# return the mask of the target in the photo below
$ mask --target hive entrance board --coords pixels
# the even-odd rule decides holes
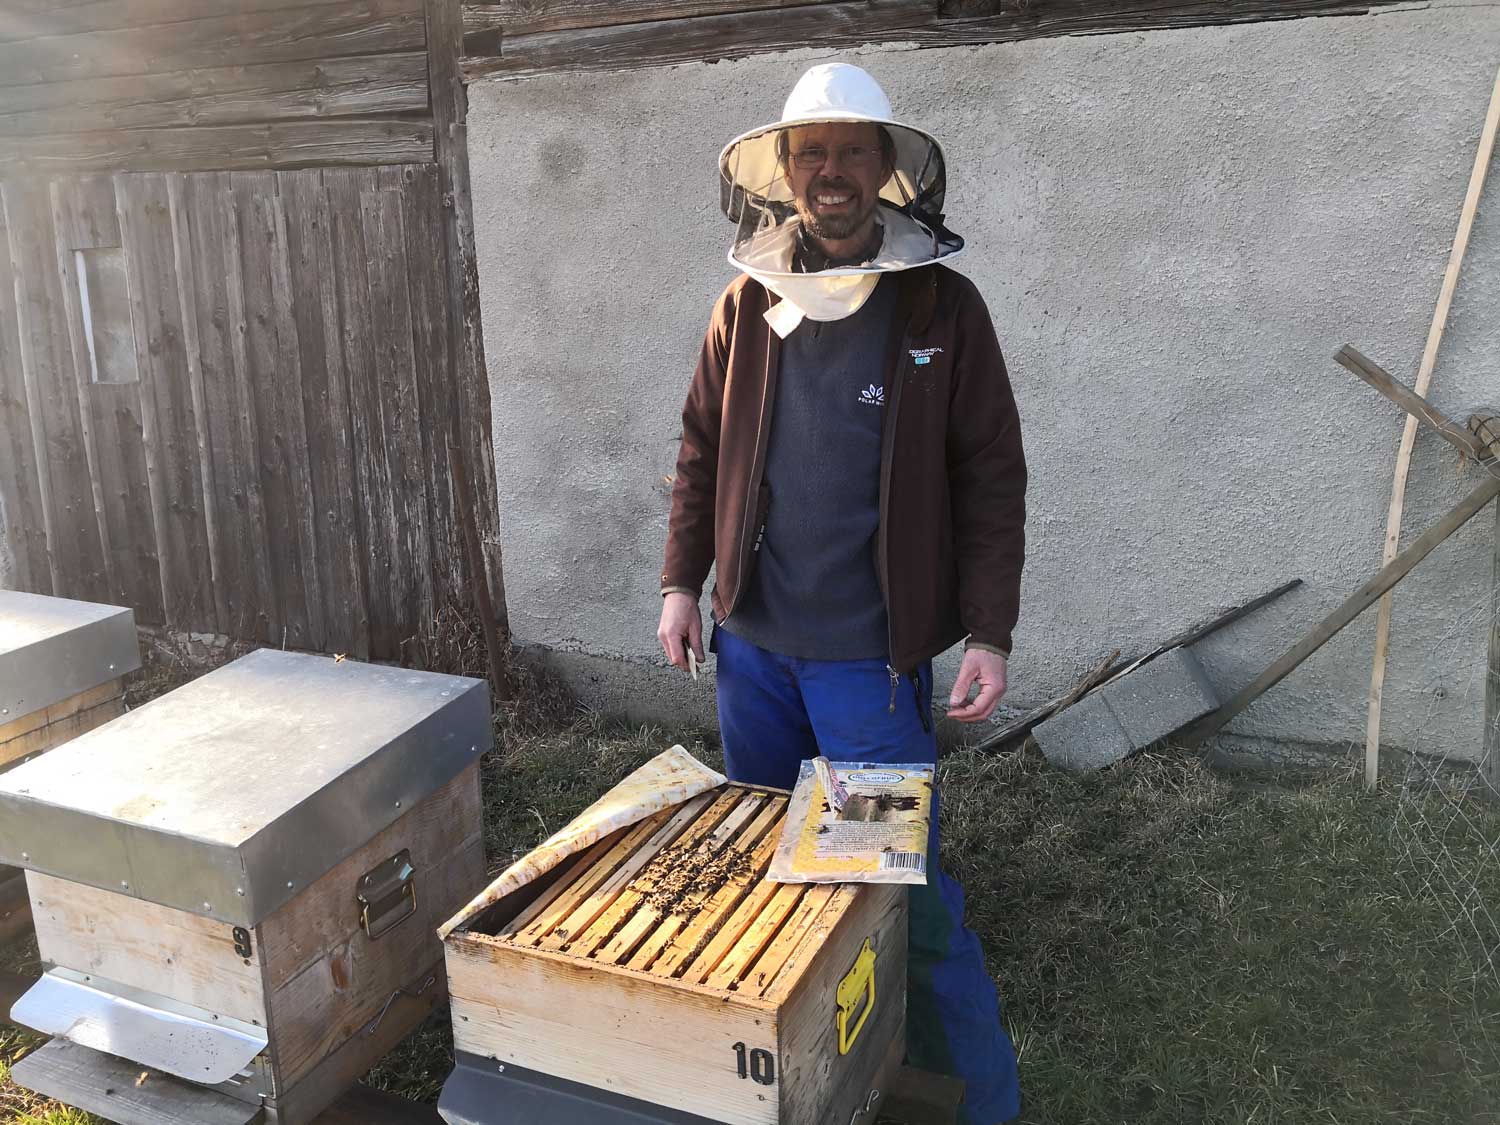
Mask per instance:
[[[787,793],[730,784],[656,814],[595,844],[563,867],[524,906],[505,899],[469,929],[454,931],[447,944],[456,1043],[464,1051],[722,1121],[811,1123],[849,1117],[849,1106],[867,1099],[904,1029],[906,907],[903,887],[771,883],[765,877],[786,816]],[[868,938],[876,952],[875,1001],[858,1036],[840,1053],[835,994]]]

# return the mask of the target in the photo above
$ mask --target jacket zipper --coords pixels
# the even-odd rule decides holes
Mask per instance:
[[[779,372],[779,356],[774,332],[769,332],[767,340],[767,373],[762,390],[762,399],[754,453],[747,488],[744,520],[742,524],[739,565],[733,597],[727,604],[724,618],[717,623],[722,626],[728,620],[737,606],[742,594],[753,538],[754,548],[758,549],[762,529],[756,529],[756,533],[752,538],[751,526],[757,518],[759,489],[764,467],[763,462],[767,438],[772,389]]]
[[[884,425],[882,437],[882,454],[879,493],[880,517],[878,543],[882,592],[886,600],[888,657],[887,667],[891,689],[888,712],[895,714],[895,701],[900,675],[893,667],[894,650],[889,591],[889,536],[888,531],[889,493],[894,457],[894,446],[906,366],[902,357],[907,353],[910,336],[908,329],[903,328],[892,366],[893,372],[892,384],[886,408],[889,413]]]

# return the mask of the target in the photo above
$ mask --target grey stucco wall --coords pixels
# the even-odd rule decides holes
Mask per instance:
[[[1330,358],[1347,341],[1410,382],[1414,377],[1452,240],[1500,50],[1500,7],[1436,6],[1367,16],[934,50],[886,49],[840,54],[874,72],[903,116],[943,138],[950,167],[949,222],[971,246],[959,264],[987,297],[1016,384],[1032,475],[1029,553],[1009,703],[1047,699],[1113,648],[1141,651],[1213,613],[1299,575],[1306,587],[1200,649],[1221,689],[1244,683],[1377,569],[1401,417]],[[733,275],[724,258],[730,227],[717,210],[715,157],[727,138],[775,116],[801,69],[828,56],[808,51],[730,63],[474,85],[470,92],[469,138],[510,613],[519,639],[545,647],[601,707],[698,719],[711,713],[712,689],[661,665],[654,637],[659,563],[683,396],[713,299]],[[1495,518],[1485,512],[1400,587],[1385,707],[1387,741],[1422,752],[1473,755],[1479,744]],[[1372,611],[1243,716],[1231,730],[1248,738],[1337,745],[1362,741],[1374,615]],[[1433,399],[1455,415],[1500,397],[1500,205],[1481,208],[1435,379]],[[1405,525],[1414,535],[1476,484],[1441,442],[1423,434],[1413,464]]]

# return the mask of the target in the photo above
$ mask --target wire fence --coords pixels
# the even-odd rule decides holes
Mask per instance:
[[[1476,1073],[1500,1074],[1500,1013],[1494,1005],[1500,981],[1500,781],[1500,730],[1484,729],[1500,721],[1493,701],[1486,707],[1486,694],[1500,691],[1500,670],[1489,665],[1495,654],[1491,644],[1462,679],[1460,699],[1440,699],[1437,692],[1424,693],[1430,702],[1426,711],[1399,717],[1398,724],[1415,731],[1435,722],[1437,709],[1457,703],[1485,715],[1472,746],[1456,747],[1450,759],[1408,752],[1385,779],[1398,795],[1390,831],[1402,893],[1412,900],[1429,903],[1447,922],[1442,932],[1429,935],[1429,940],[1454,950],[1469,974],[1466,995],[1449,997],[1449,1002],[1470,1007],[1474,1017],[1463,1024],[1474,1031],[1450,1045],[1458,1063]],[[1500,572],[1498,568],[1457,615],[1428,655],[1447,664],[1461,638],[1490,637],[1500,625]]]

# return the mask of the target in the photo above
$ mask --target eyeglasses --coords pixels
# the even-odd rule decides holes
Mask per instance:
[[[879,147],[850,144],[836,147],[833,151],[837,154],[839,164],[856,168],[872,167],[882,159],[882,152]],[[812,145],[801,149],[791,154],[792,163],[799,169],[806,171],[820,168],[829,160],[830,150],[823,146]]]

